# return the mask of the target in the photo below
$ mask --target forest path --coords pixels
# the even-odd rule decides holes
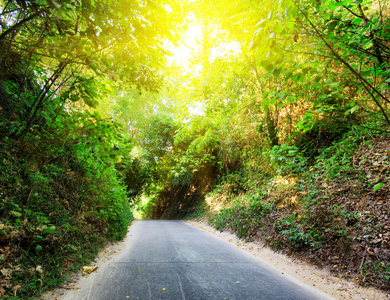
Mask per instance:
[[[172,300],[187,299],[222,299],[332,299],[323,293],[296,280],[241,249],[213,234],[180,221],[146,220],[136,221],[130,228],[129,235],[124,248],[116,258],[103,266],[97,271],[79,281],[76,289],[69,291],[62,299],[89,299],[100,300],[129,299],[168,299]]]

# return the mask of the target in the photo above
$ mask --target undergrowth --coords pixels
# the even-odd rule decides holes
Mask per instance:
[[[388,136],[376,135],[374,139],[368,129],[354,128],[329,146],[319,149],[314,161],[310,163],[303,153],[293,146],[275,147],[271,150],[270,156],[275,175],[261,179],[262,185],[252,186],[244,193],[237,194],[231,193],[233,182],[223,182],[210,194],[208,199],[209,207],[203,214],[211,225],[218,230],[230,229],[240,238],[251,240],[261,240],[273,248],[293,253],[320,265],[329,265],[334,272],[343,274],[346,278],[352,278],[362,285],[371,285],[387,290],[390,285],[389,251],[390,243],[388,215],[390,208],[387,203],[389,179]],[[253,195],[262,195],[254,200]],[[229,185],[229,189],[220,188]]]
[[[1,288],[0,293],[4,299],[28,299],[56,286],[66,279],[67,274],[90,262],[98,252],[100,246],[107,242],[123,239],[132,218],[124,178],[117,170],[122,152],[120,145],[122,141],[120,136],[116,134],[115,125],[105,122],[97,114],[81,113],[65,114],[58,117],[61,122],[57,122],[38,134],[34,134],[24,139],[3,138],[0,142],[1,151],[0,156],[0,278]]]

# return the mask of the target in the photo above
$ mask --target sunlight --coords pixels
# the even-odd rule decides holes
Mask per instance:
[[[199,50],[202,40],[202,29],[199,25],[194,22],[190,25],[189,25],[187,30],[183,34],[182,42],[177,46],[173,46],[169,47],[172,54],[168,59],[169,64],[175,63],[175,64],[183,66],[187,65],[191,56]]]
[[[172,9],[170,5],[169,4],[165,4],[164,7],[164,9],[168,12],[172,12]]]
[[[172,44],[166,46],[172,54],[167,57],[169,66],[173,64],[179,66],[188,71],[190,70],[196,73],[200,72],[202,68],[201,64],[191,66],[190,59],[201,51],[202,45],[205,41],[204,30],[200,24],[198,24],[197,20],[192,17],[189,26],[188,24],[187,30],[182,33],[182,38],[176,46]],[[241,53],[241,49],[240,44],[236,41],[225,41],[217,39],[217,43],[210,50],[208,59],[211,62],[220,57],[231,56],[235,56]],[[211,38],[219,35],[222,31],[218,26],[213,26],[214,33]]]
[[[222,43],[213,49],[212,49],[210,57],[211,62],[212,61],[219,57],[223,57],[229,55],[235,56],[236,55],[240,53],[241,53],[241,48],[239,43],[237,42],[230,42],[228,43]]]
[[[204,115],[204,105],[202,104],[203,103],[197,102],[192,105],[193,106],[188,106],[188,110],[190,114],[190,116],[200,115]]]

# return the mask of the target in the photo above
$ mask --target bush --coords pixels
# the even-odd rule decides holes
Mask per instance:
[[[284,175],[293,173],[298,174],[302,173],[307,165],[307,158],[303,156],[303,155],[296,146],[292,146],[285,144],[278,146],[274,146],[269,153],[271,161],[276,167],[276,174]]]
[[[261,200],[253,200],[248,207],[239,203],[242,201],[237,201],[237,203],[231,207],[226,209],[223,209],[209,219],[209,223],[218,230],[221,230],[225,228],[230,228],[240,238],[250,238],[251,235],[255,234],[260,226],[261,228],[262,218],[272,213],[274,209],[274,205],[269,203],[262,202]]]
[[[9,275],[0,274],[0,281],[6,290],[5,298],[10,296],[12,287],[18,285],[22,286],[15,299],[27,299],[57,285],[64,279],[67,272],[89,262],[97,253],[100,245],[107,241],[119,240],[124,237],[132,217],[124,181],[116,169],[121,153],[130,151],[120,149],[121,140],[115,133],[115,125],[103,121],[96,115],[85,113],[59,115],[56,123],[46,129],[36,128],[22,141],[14,139],[4,138],[0,141],[0,184],[1,188],[0,197],[0,247],[5,254],[0,262],[0,268],[9,270]]]
[[[350,123],[344,122],[340,122],[333,119],[326,118],[322,119],[317,119],[314,123],[311,129],[301,133],[296,134],[295,140],[295,144],[299,151],[305,155],[308,159],[313,159],[321,153],[321,150],[330,146],[335,142],[341,140],[344,134],[351,130],[352,126]]]

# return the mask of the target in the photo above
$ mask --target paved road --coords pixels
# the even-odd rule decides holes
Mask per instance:
[[[195,300],[224,299],[232,300],[261,299],[271,300],[276,299],[332,299],[322,293],[294,280],[288,278],[280,272],[240,249],[208,232],[179,221],[142,220],[135,223],[130,230],[131,237],[124,252],[106,267],[100,269],[95,275],[91,285],[69,293],[64,299],[112,300],[139,299]]]

